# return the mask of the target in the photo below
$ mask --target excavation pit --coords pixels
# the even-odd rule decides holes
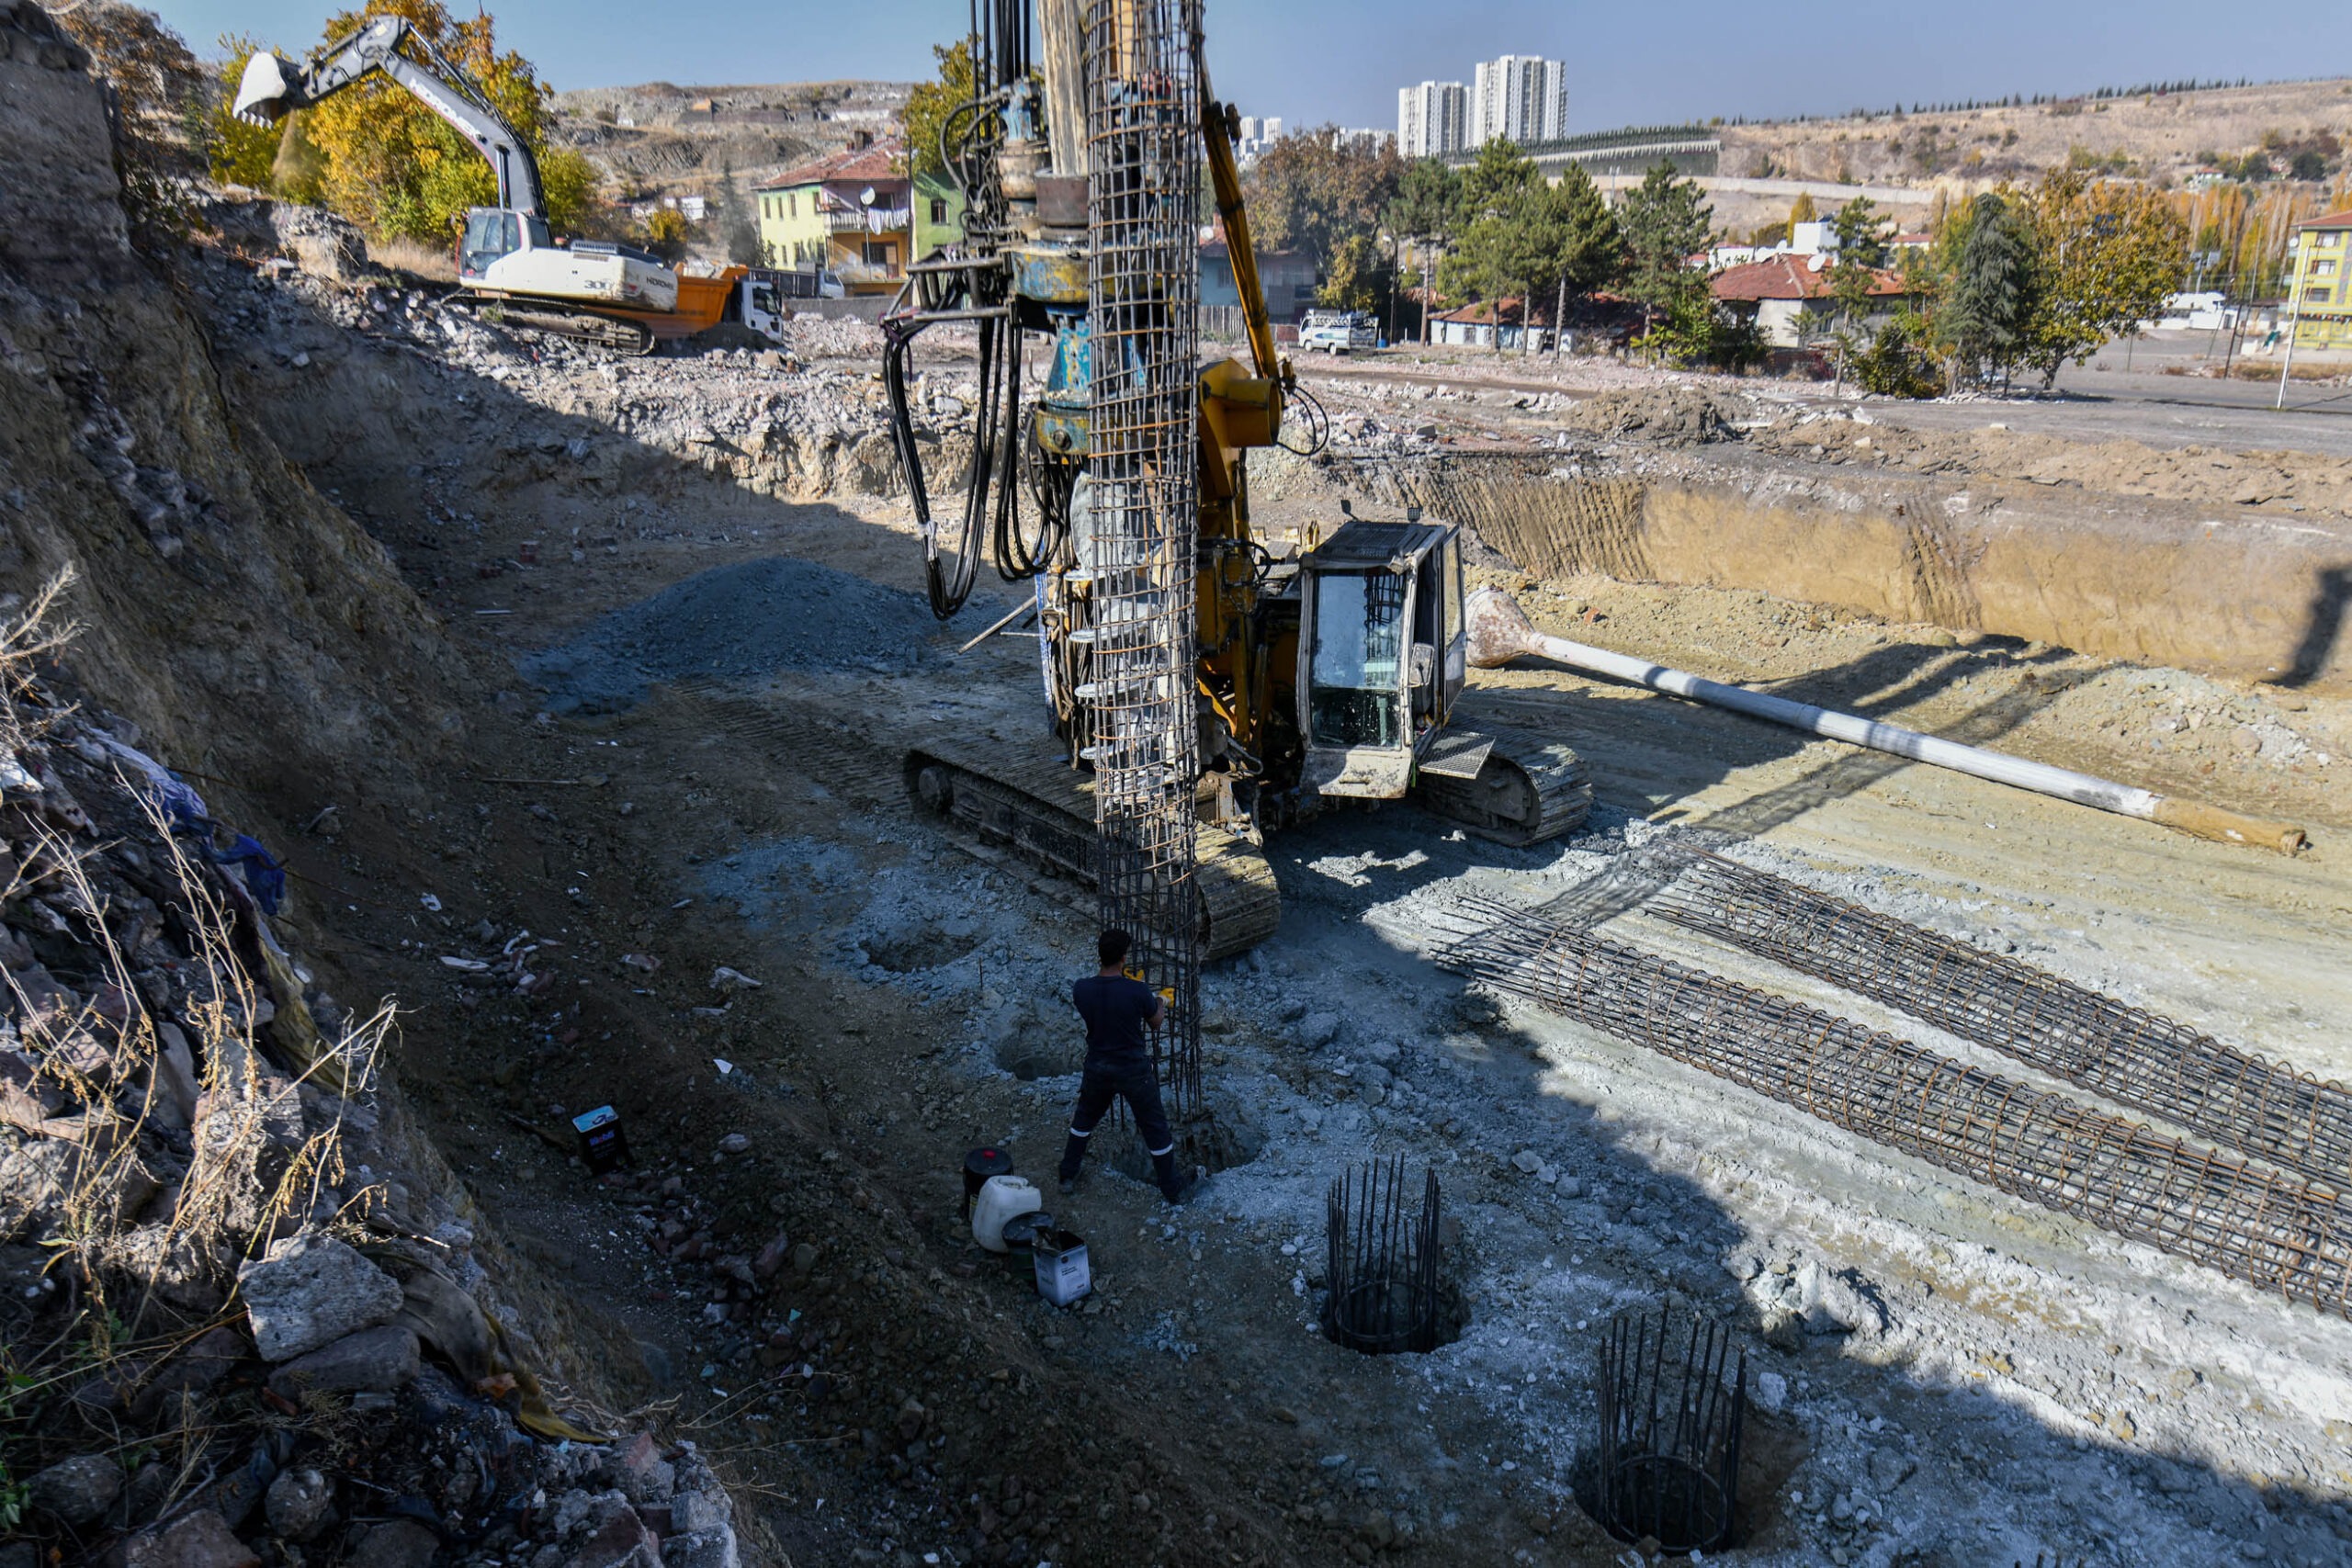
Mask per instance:
[[[1441,1286],[1440,1190],[1434,1169],[1426,1170],[1417,1196],[1409,1192],[1403,1159],[1369,1161],[1358,1170],[1344,1171],[1332,1184],[1327,1202],[1327,1292],[1321,1316],[1323,1334],[1334,1343],[1372,1356],[1428,1352],[1459,1336],[1462,1314],[1447,1310],[1447,1293]]]
[[[1605,1328],[1598,1368],[1600,1426],[1594,1464],[1578,1478],[1577,1499],[1588,1514],[1619,1541],[1656,1541],[1657,1551],[1674,1556],[1736,1546],[1744,1533],[1738,1486],[1747,1399],[1747,1361],[1724,1326],[1696,1314],[1634,1312],[1619,1314]]]

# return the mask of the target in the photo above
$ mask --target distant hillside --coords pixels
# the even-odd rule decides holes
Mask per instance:
[[[728,168],[747,186],[847,146],[862,132],[877,138],[892,133],[909,91],[908,84],[852,81],[771,85],[679,85],[666,83],[574,90],[556,96],[556,137],[585,152],[613,177],[615,194],[629,200],[684,195],[717,197]]]
[[[1720,173],[1730,176],[1801,178],[1884,185],[2023,180],[2071,161],[2174,186],[2225,163],[2238,174],[2249,154],[2285,175],[2299,152],[2317,154],[2321,185],[2339,185],[2347,175],[2346,148],[2352,145],[2352,80],[2330,80],[2104,98],[2084,97],[2038,105],[1889,114],[1724,127]]]

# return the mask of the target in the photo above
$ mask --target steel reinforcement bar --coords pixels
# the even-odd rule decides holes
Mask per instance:
[[[1449,944],[1439,960],[1447,967],[1775,1099],[1845,1129],[2012,1194],[2336,1314],[2352,1317],[2352,1211],[2334,1190],[2173,1138],[1781,997],[1543,921],[1510,905],[1476,898],[1456,911],[1476,928]]]
[[[2130,1108],[2161,1118],[2245,1155],[2352,1190],[2352,1089],[2238,1051],[2186,1026],[2036,969],[1713,854],[1699,859],[1647,908],[1661,918],[1849,989]]]
[[[1099,885],[1103,924],[1126,928],[1137,941],[1130,964],[1171,1001],[1154,1044],[1177,1116],[1188,1119],[1201,1109],[1194,794],[1198,770],[1193,664],[1196,508],[1196,306],[1198,295],[1198,0],[1094,0],[1086,25],[1091,348],[1090,531],[1080,556],[1092,570],[1093,646],[1088,703],[1100,845]]]

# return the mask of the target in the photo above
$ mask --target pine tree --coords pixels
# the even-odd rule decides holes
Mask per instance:
[[[1947,280],[1941,326],[1952,345],[1956,365],[1973,379],[2006,378],[2023,344],[2023,328],[2031,307],[2033,249],[2030,234],[2001,197],[1990,193],[1975,197],[1963,218],[1964,230]]]
[[[762,245],[752,202],[747,198],[730,160],[722,159],[719,201],[721,231],[729,263],[755,267],[763,265]]]
[[[1678,179],[1670,164],[1662,161],[1648,171],[1642,185],[1627,194],[1618,211],[1626,247],[1625,291],[1653,315],[1669,312],[1707,292],[1705,271],[1690,266],[1688,258],[1706,246],[1711,230],[1712,209],[1702,202],[1702,192],[1694,181]]]

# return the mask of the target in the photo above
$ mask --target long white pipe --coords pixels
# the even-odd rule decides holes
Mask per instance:
[[[2075,803],[2179,829],[2201,837],[2292,853],[2304,846],[2304,830],[2291,824],[2261,820],[2065,769],[1944,739],[1904,728],[1708,680],[1676,669],[1536,631],[1512,599],[1494,588],[1481,588],[1468,596],[1469,661],[1486,669],[1527,653],[1785,726]]]

